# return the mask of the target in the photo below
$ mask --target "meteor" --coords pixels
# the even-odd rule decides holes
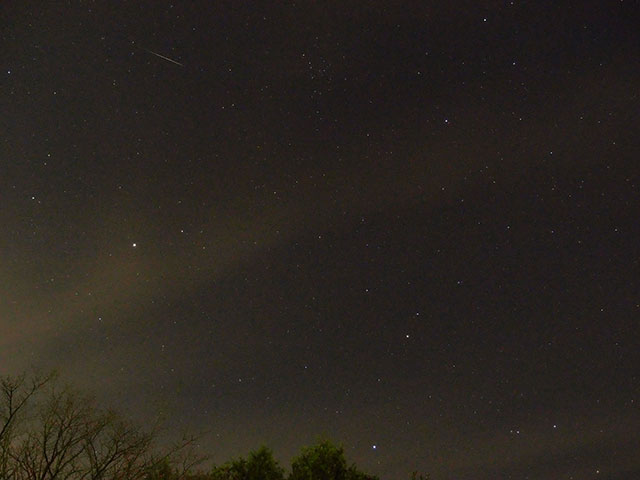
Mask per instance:
[[[184,67],[184,65],[183,64],[163,55],[160,54],[150,50],[143,47],[139,47],[141,48],[149,53],[150,53],[160,58],[175,64],[179,66]]]

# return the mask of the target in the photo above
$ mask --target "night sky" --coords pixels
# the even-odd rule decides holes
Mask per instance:
[[[640,18],[635,1],[507,1],[253,2],[241,1],[1,2],[0,17],[0,375],[57,368],[63,378],[143,424],[165,418],[169,436],[184,431],[202,432],[201,449],[219,463],[267,443],[283,463],[322,434],[343,443],[348,460],[384,479],[400,479],[417,469],[441,479],[636,479],[640,477]]]

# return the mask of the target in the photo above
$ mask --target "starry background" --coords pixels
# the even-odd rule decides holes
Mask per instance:
[[[219,462],[266,443],[283,462],[323,433],[343,443],[349,460],[384,478],[403,478],[416,468],[441,479],[550,478],[638,478],[640,474],[640,259],[638,3],[634,2],[458,1],[390,2],[89,2],[2,2],[0,9],[0,375],[32,368],[58,369],[64,378],[143,423],[164,417],[169,432],[203,430],[202,449]]]

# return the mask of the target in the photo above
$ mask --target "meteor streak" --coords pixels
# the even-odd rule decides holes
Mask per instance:
[[[150,53],[160,58],[175,64],[179,66],[184,67],[184,65],[183,64],[163,55],[160,54],[150,50],[143,47],[139,47],[141,48],[149,53]]]

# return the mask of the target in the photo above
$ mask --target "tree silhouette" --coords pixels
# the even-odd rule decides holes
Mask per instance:
[[[288,480],[375,480],[378,478],[366,474],[358,470],[354,465],[348,466],[344,454],[344,449],[340,446],[335,445],[327,440],[323,440],[316,445],[309,447],[303,448],[301,454],[292,461],[292,470]]]
[[[250,453],[247,459],[240,458],[215,467],[211,470],[210,477],[211,480],[284,480],[284,470],[274,458],[271,450],[264,446]]]
[[[15,377],[9,376],[0,378],[0,479],[11,478],[14,474],[14,464],[12,460],[12,446],[16,440],[19,425],[30,404],[30,400],[53,378],[53,374],[45,376],[35,376],[31,379],[27,379],[26,374]]]
[[[61,387],[54,382],[54,375],[27,380],[25,376],[1,378],[0,386],[0,480],[146,480],[164,464],[177,474],[183,474],[198,461],[185,453],[193,439],[187,439],[165,452],[154,447],[154,432],[148,432],[122,419],[113,412],[99,409],[91,399],[69,388]]]
[[[161,449],[157,446],[155,430],[145,430],[122,418],[112,411],[100,409],[92,399],[68,387],[60,386],[55,375],[0,377],[0,480],[286,480],[378,480],[376,476],[368,475],[346,460],[343,447],[326,440],[302,449],[299,455],[292,460],[290,472],[287,476],[270,449],[264,446],[249,453],[247,458],[239,458],[214,467],[208,473],[192,471],[204,458],[193,454],[191,447],[196,439],[192,437],[185,437],[170,448]],[[431,477],[413,472],[411,480],[427,480]]]

